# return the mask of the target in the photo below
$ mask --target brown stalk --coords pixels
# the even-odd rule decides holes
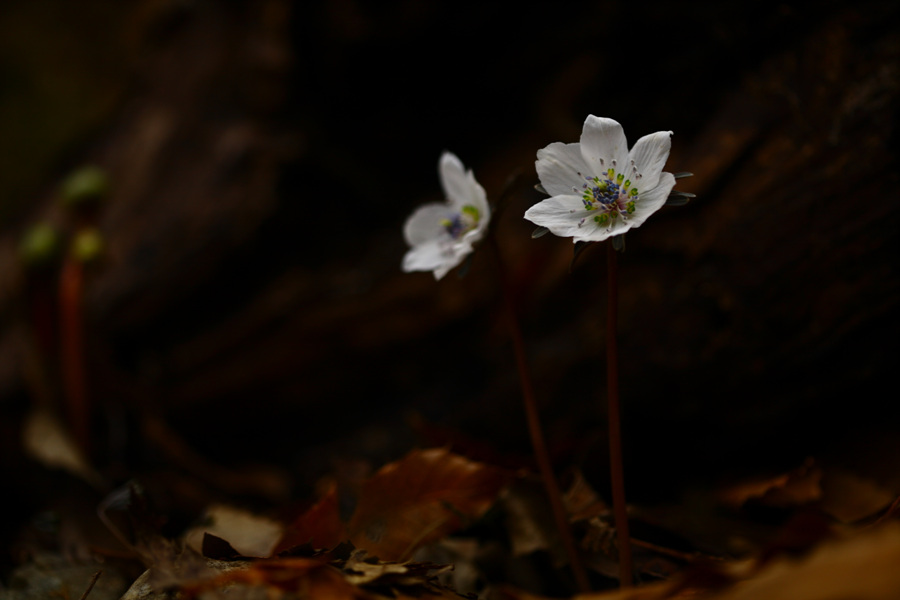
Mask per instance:
[[[90,411],[84,361],[82,300],[84,279],[83,265],[76,257],[68,256],[64,259],[60,275],[59,294],[61,367],[67,412],[75,439],[86,455],[90,455]]]
[[[616,333],[618,295],[617,288],[617,252],[610,241],[607,245],[607,288],[608,292],[607,315],[607,392],[611,482],[613,502],[613,509],[619,555],[620,587],[624,588],[631,587],[633,583],[633,574],[631,548],[624,484],[618,376],[618,355]]]
[[[578,587],[581,592],[590,592],[589,579],[575,545],[560,489],[556,480],[540,422],[540,417],[535,397],[522,334],[515,311],[512,293],[496,240],[491,236],[490,241],[502,288],[507,325],[512,342],[522,391],[523,402],[529,432],[538,468],[549,498],[555,523],[568,558]]]

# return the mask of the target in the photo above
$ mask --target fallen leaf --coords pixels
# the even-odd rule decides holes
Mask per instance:
[[[896,600],[900,595],[900,532],[900,526],[893,525],[862,533],[844,540],[823,543],[804,559],[798,560],[785,557],[773,562],[752,578],[710,597],[710,600],[840,600],[851,598],[855,600]]]
[[[719,498],[724,505],[737,509],[741,507],[751,500],[767,506],[782,508],[801,506],[819,500],[822,496],[822,469],[810,458],[799,467],[789,472],[772,477],[761,478],[744,481],[720,491]]]
[[[208,580],[184,585],[180,589],[182,597],[189,600],[207,592],[240,585],[267,589],[271,592],[265,595],[269,598],[284,598],[284,593],[299,594],[306,598],[346,600],[364,600],[369,596],[362,590],[346,581],[340,571],[328,564],[326,560],[310,558],[287,558],[262,560],[251,563],[248,568],[228,571]]]
[[[102,477],[89,465],[82,452],[70,434],[56,417],[47,410],[36,409],[27,418],[23,428],[22,438],[25,451],[36,460],[51,468],[61,468],[89,483],[99,488],[104,486]]]
[[[237,508],[223,505],[213,505],[206,510],[203,525],[192,528],[185,535],[185,543],[198,553],[202,555],[204,534],[210,534],[228,543],[240,556],[262,558],[271,556],[284,532],[282,525],[274,520],[253,514]]]
[[[493,504],[510,479],[509,474],[501,469],[469,460],[446,449],[430,449],[412,452],[399,461],[386,465],[363,484],[358,505],[348,525],[350,540],[353,544],[384,560],[404,560],[418,547],[447,535],[483,515]]]
[[[286,528],[285,535],[279,543],[275,553],[279,553],[294,547],[309,543],[314,548],[321,549],[332,548],[349,538],[346,526],[341,520],[339,511],[337,486],[332,483],[323,497]]]
[[[608,505],[603,501],[585,478],[581,470],[576,468],[572,470],[572,480],[563,498],[564,503],[569,514],[569,519],[573,522],[591,519],[608,513],[610,509]]]
[[[224,598],[241,597],[235,588],[239,587],[250,588],[261,593],[247,593],[251,598],[263,597],[273,600],[298,597],[320,599],[349,600],[363,600],[415,598],[422,600],[437,598],[448,598],[459,600],[460,596],[437,582],[437,575],[451,567],[426,563],[385,563],[364,556],[364,552],[358,551],[346,560],[329,560],[325,557],[309,558],[286,558],[266,559],[244,564],[207,580],[185,584],[180,588],[181,596],[187,600],[200,597],[207,598],[209,593],[223,591]]]
[[[872,480],[857,475],[849,471],[834,468],[827,470],[823,481],[824,495],[822,501],[822,508],[825,512],[844,523],[853,523],[874,515],[891,504],[897,495],[885,489]]]
[[[896,600],[900,595],[900,524],[892,523],[883,527],[864,530],[844,538],[825,542],[801,559],[785,556],[763,563],[752,561],[699,565],[675,580],[609,592],[581,594],[573,597],[578,600],[674,600],[692,598],[712,600]],[[498,596],[511,600],[546,600],[519,590],[504,588]]]
[[[317,548],[330,548],[347,539],[357,547],[385,560],[405,560],[419,547],[443,537],[482,516],[493,504],[511,477],[508,472],[498,468],[469,460],[446,449],[430,449],[412,452],[400,460],[383,467],[361,485],[355,510],[346,524],[340,519],[337,488],[331,487],[324,497],[289,526],[283,539],[278,545],[278,552],[307,542]]]

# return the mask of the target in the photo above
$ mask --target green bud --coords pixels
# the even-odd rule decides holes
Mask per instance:
[[[72,255],[80,262],[85,264],[95,261],[100,255],[103,249],[104,245],[101,235],[95,228],[80,230],[72,241],[71,249]]]
[[[46,264],[55,257],[59,246],[59,235],[50,223],[40,223],[33,226],[26,232],[19,245],[19,254],[21,259],[26,265],[33,266]]]
[[[105,171],[95,166],[85,166],[71,173],[61,184],[61,194],[63,204],[68,207],[77,207],[98,200],[107,193],[109,185],[108,178]]]

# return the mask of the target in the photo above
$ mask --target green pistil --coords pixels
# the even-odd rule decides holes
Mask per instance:
[[[604,225],[608,222],[610,217],[607,213],[602,213],[602,214],[594,216],[593,219],[599,225]]]
[[[466,205],[461,208],[461,213],[470,217],[476,225],[480,220],[480,212],[475,206],[471,205]]]
[[[633,201],[629,201],[626,205],[626,209],[629,214],[632,214],[635,210],[635,202],[632,200]]]
[[[620,185],[623,183],[624,179],[624,174],[621,174],[621,173],[616,176],[616,183]]]
[[[638,195],[638,191],[636,188],[632,188],[629,192],[629,196],[631,197],[635,197]]]
[[[612,181],[614,179],[615,175],[615,171],[613,168],[609,168],[607,172],[607,174],[608,180]]]

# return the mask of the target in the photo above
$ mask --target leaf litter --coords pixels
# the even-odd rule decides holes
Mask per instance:
[[[413,451],[369,474],[365,465],[347,464],[322,481],[319,498],[289,520],[220,502],[211,503],[199,520],[176,539],[160,533],[160,518],[152,514],[141,486],[124,487],[103,502],[104,518],[148,570],[131,585],[122,600],[159,600],[165,598],[462,598],[565,598],[566,584],[534,587],[520,571],[541,569],[541,555],[552,569],[565,571],[566,565],[539,481],[526,469],[515,470],[472,460],[443,447]],[[823,464],[810,458],[792,470],[734,482],[704,491],[673,507],[631,506],[637,569],[644,584],[632,590],[590,593],[577,598],[642,599],[707,598],[713,600],[776,599],[823,600],[847,598],[878,600],[900,596],[900,577],[894,566],[900,561],[900,526],[897,522],[897,496],[891,487],[842,465]],[[569,471],[565,500],[573,530],[599,588],[615,586],[617,552],[609,507],[579,470]],[[62,466],[78,478],[83,471]],[[29,449],[39,443],[39,436],[32,436]]]

